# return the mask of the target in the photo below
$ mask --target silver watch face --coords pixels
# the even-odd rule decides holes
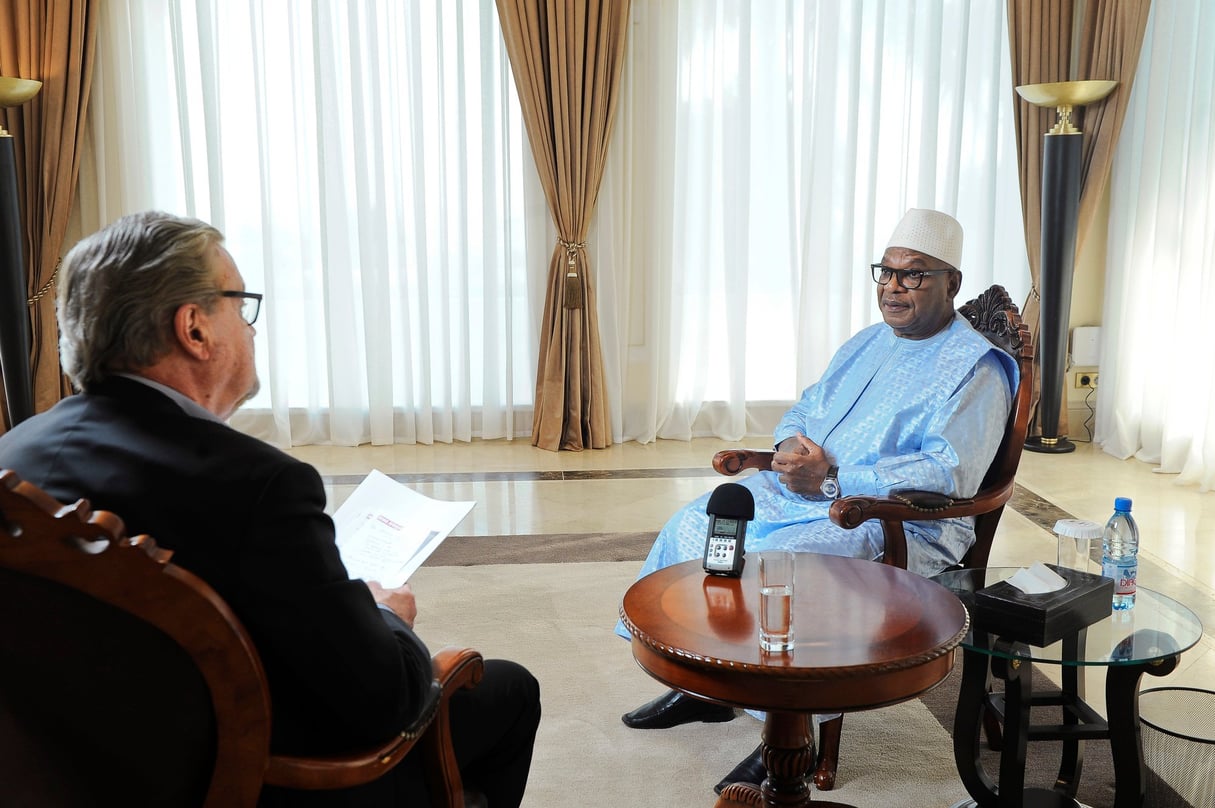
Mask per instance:
[[[840,490],[837,478],[829,477],[824,479],[820,487],[823,494],[828,497],[834,499],[839,497]]]

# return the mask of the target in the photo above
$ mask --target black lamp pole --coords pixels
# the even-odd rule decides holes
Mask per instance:
[[[13,138],[0,127],[0,186],[0,361],[9,426],[14,426],[33,414],[32,374],[30,364],[30,331],[17,183],[15,152]]]
[[[1080,195],[1083,134],[1072,125],[1071,116],[1073,106],[1091,103],[1105,97],[1117,84],[1111,81],[1072,81],[1016,87],[1021,96],[1035,105],[1056,107],[1059,121],[1044,137],[1042,176],[1040,263],[1039,291],[1041,300],[1038,354],[1041,370],[1041,390],[1038,405],[1040,434],[1027,438],[1024,447],[1032,451],[1046,453],[1067,453],[1075,450],[1075,444],[1058,432],[1064,387]]]
[[[1027,437],[1025,448],[1040,452],[1064,453],[1074,451],[1076,447],[1067,437],[1059,435],[1059,423],[1066,368],[1067,336],[1069,323],[1080,190],[1082,133],[1044,134],[1042,182],[1041,228],[1039,361],[1041,365],[1041,392],[1039,403],[1040,436]]]
[[[31,416],[34,410],[32,372],[30,364],[30,323],[17,177],[16,153],[13,137],[0,125],[0,366],[10,428]],[[41,87],[41,82],[27,79],[0,77],[0,107],[16,107],[34,97]]]

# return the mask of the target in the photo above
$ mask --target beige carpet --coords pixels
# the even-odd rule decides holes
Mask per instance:
[[[497,564],[477,566],[423,566],[411,581],[420,608],[416,628],[434,651],[446,644],[471,645],[490,657],[509,657],[527,666],[540,680],[544,712],[524,808],[568,808],[622,806],[713,806],[712,786],[758,743],[761,723],[743,714],[728,724],[699,724],[658,731],[628,730],[618,716],[663,690],[633,662],[627,642],[612,634],[621,597],[634,578],[639,564],[633,561],[550,564]],[[838,787],[827,797],[862,808],[951,806],[966,796],[954,769],[949,737],[919,700],[877,711],[852,714],[846,719]]]

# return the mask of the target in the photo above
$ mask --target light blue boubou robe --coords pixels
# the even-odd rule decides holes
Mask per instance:
[[[839,349],[820,381],[806,389],[797,404],[786,413],[774,433],[775,444],[799,432],[820,445],[838,466],[842,494],[884,495],[893,489],[922,489],[964,498],[975,494],[1001,442],[1019,376],[1017,363],[958,315],[944,331],[924,340],[901,339],[883,322],[859,331]],[[745,552],[780,549],[873,559],[883,555],[881,523],[873,520],[851,531],[840,528],[829,520],[830,501],[809,499],[785,489],[775,472],[759,472],[739,480],[755,497],[755,517],[746,530]],[[905,523],[910,571],[931,576],[958,561],[974,541],[973,517]],[[711,491],[679,510],[661,530],[640,572],[639,578],[669,565],[703,557],[709,518],[704,510]],[[630,634],[618,622],[616,632],[627,639]]]

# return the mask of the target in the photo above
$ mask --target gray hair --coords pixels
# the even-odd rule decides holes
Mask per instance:
[[[212,262],[213,248],[224,241],[221,231],[201,221],[149,210],[125,216],[76,244],[63,260],[57,292],[60,356],[63,369],[78,389],[84,390],[116,371],[134,371],[151,366],[171,350],[173,319],[178,308],[185,303],[201,303],[209,312],[217,301],[218,282]]]

